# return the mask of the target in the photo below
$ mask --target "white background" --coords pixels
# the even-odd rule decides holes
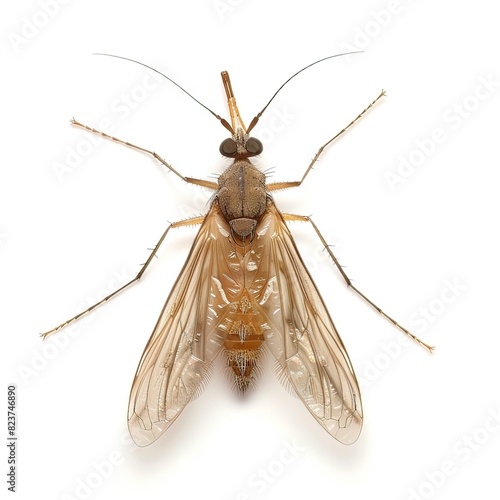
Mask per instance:
[[[498,200],[500,85],[498,16],[491,1],[290,1],[240,0],[166,2],[25,0],[4,6],[2,17],[2,161],[0,169],[0,283],[3,386],[18,385],[18,499],[116,498],[293,499],[306,498],[453,499],[476,497],[481,489],[489,499],[498,497],[500,447],[498,341]],[[217,146],[227,135],[216,119],[166,80],[153,80],[145,68],[124,61],[91,55],[97,51],[127,56],[162,70],[215,112],[227,116],[219,71],[228,70],[246,124],[290,75],[311,62],[352,47],[365,53],[321,63],[288,83],[264,115],[254,134],[263,138],[266,148],[258,164],[264,169],[273,167],[272,180],[298,180],[317,148],[356,116],[384,87],[388,97],[326,153],[300,189],[275,194],[283,211],[311,214],[358,287],[377,304],[438,349],[433,356],[411,343],[344,285],[309,227],[291,227],[348,349],[362,388],[366,423],[358,443],[346,448],[327,435],[295,398],[280,387],[268,358],[256,390],[243,399],[235,394],[218,366],[208,387],[158,442],[143,450],[130,443],[126,423],[128,393],[137,362],[195,234],[194,227],[173,232],[142,281],[92,315],[41,344],[38,333],[50,329],[117,286],[116,276],[133,276],[169,222],[205,212],[210,194],[175,177],[151,158],[109,141],[92,145],[98,138],[68,125],[71,116],[96,128],[107,118],[116,136],[157,151],[186,176],[209,178],[224,168]],[[416,164],[391,190],[386,173],[398,174],[403,158]],[[85,152],[85,156],[62,171],[71,151]],[[418,140],[428,153],[419,153]]]

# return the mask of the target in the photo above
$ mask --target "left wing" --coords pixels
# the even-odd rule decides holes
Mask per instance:
[[[220,213],[215,200],[197,235],[185,264],[167,300],[141,358],[131,389],[128,415],[130,432],[134,441],[140,446],[150,445],[174,422],[186,405],[200,389],[212,362],[223,346],[225,335],[218,327],[220,317],[227,306],[228,302],[215,277],[230,273],[225,257],[233,250],[228,240],[229,227]]]

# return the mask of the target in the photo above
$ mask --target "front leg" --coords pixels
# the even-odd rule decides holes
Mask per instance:
[[[152,156],[164,165],[172,172],[186,182],[205,187],[209,189],[216,190],[218,189],[218,184],[207,180],[197,179],[183,176],[155,152],[135,145],[126,141],[122,140],[98,130],[83,124],[72,118],[71,124],[82,128],[96,134],[100,135],[105,138],[124,145],[148,154]]]
[[[268,191],[272,191],[300,186],[303,182],[322,153],[323,153],[324,149],[338,138],[351,127],[360,119],[361,119],[368,110],[374,106],[377,101],[387,94],[382,90],[378,97],[368,106],[353,120],[332,138],[320,147],[313,159],[309,165],[301,179],[299,181],[270,183],[267,187]]]

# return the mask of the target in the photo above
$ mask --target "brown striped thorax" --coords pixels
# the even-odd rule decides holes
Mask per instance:
[[[232,137],[224,140],[221,144],[219,150],[222,155],[229,158],[234,158],[234,162],[218,179],[219,188],[217,192],[217,197],[220,208],[231,229],[232,233],[237,235],[244,242],[248,236],[252,239],[255,228],[265,210],[267,197],[265,175],[252,164],[248,158],[262,153],[263,149],[262,143],[258,139],[249,136],[240,116],[227,72],[222,72],[222,77],[227,96],[232,125]]]

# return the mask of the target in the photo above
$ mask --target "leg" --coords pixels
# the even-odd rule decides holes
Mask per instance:
[[[182,221],[171,223],[162,235],[146,262],[144,263],[139,272],[133,279],[114,292],[107,296],[103,299],[75,316],[59,325],[51,330],[41,334],[42,338],[44,339],[51,334],[66,326],[99,306],[126,288],[133,283],[139,280],[142,276],[151,262],[157,251],[167,235],[170,229],[184,226],[201,224],[204,220],[204,216],[198,216]]]
[[[430,346],[421,340],[402,326],[369,299],[360,291],[354,286],[340,265],[337,259],[324,239],[318,228],[310,217],[288,214],[283,214],[284,219],[288,221],[297,221],[308,222],[311,224],[326,250],[348,286],[353,290],[369,304],[379,312],[383,316],[387,319],[403,332],[419,344],[428,349],[431,353],[435,347]]]
[[[375,105],[375,103],[385,95],[385,91],[382,91],[378,97],[367,107],[353,120],[337,134],[322,146],[320,148],[309,165],[300,181],[288,182],[282,182],[270,183],[268,186],[268,191],[283,189],[300,186],[322,153],[324,149],[345,132],[352,126],[360,119],[361,119],[366,112]]]
[[[214,190],[218,190],[218,184],[210,181],[185,177],[177,171],[156,153],[141,147],[132,144],[85,125],[80,123],[73,119],[72,118],[71,124],[82,128],[116,142],[130,147],[139,151],[149,154],[159,161],[175,174],[186,182],[202,186]]]

